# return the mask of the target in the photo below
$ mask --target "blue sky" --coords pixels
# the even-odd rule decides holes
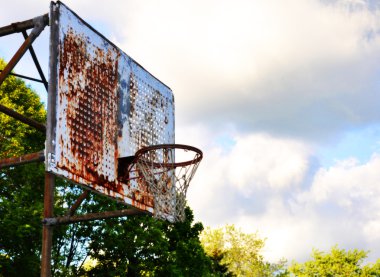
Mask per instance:
[[[313,247],[325,250],[336,244],[347,249],[354,247],[371,251],[368,261],[375,261],[380,255],[380,112],[378,106],[380,102],[380,3],[376,1],[354,0],[302,0],[176,1],[172,0],[120,1],[70,1],[64,1],[68,6],[156,76],[173,89],[176,101],[176,142],[194,145],[204,150],[204,159],[188,193],[189,202],[197,219],[207,226],[215,227],[233,223],[248,232],[257,232],[266,239],[265,257],[273,262],[281,258],[304,260],[308,258]],[[0,25],[4,25],[40,15],[48,11],[50,2],[18,0],[4,3],[0,12]],[[47,75],[47,36],[38,39],[36,48]],[[0,54],[8,60],[11,52],[20,42],[0,38]],[[27,59],[14,71],[37,76],[33,67]],[[35,87],[44,96],[43,87]]]
[[[344,135],[338,142],[333,145],[330,145],[326,147],[322,147],[318,152],[320,161],[323,166],[332,166],[335,162],[353,157],[357,159],[362,163],[366,163],[371,157],[373,153],[380,152],[380,127],[375,125],[362,129],[347,131]]]

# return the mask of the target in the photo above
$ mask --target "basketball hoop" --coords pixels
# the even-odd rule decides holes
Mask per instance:
[[[203,156],[202,151],[192,146],[176,144],[164,144],[145,147],[136,152],[134,163],[139,174],[144,180],[149,190],[153,197],[154,203],[154,217],[162,219],[166,219],[172,222],[183,221],[185,218],[184,210],[186,205],[186,194],[189,184],[193,177]],[[176,162],[176,158],[181,160]]]

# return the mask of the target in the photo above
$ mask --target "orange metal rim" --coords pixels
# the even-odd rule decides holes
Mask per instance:
[[[181,149],[185,151],[191,151],[195,153],[195,158],[187,161],[170,163],[158,163],[154,162],[151,164],[155,167],[159,167],[159,166],[163,167],[172,168],[188,166],[190,165],[199,163],[202,160],[203,156],[203,152],[199,149],[195,147],[187,145],[181,144],[160,144],[158,145],[154,145],[146,147],[143,148],[137,151],[135,157],[135,162],[138,162],[138,160],[142,159],[143,155],[151,151],[153,151],[161,149]]]

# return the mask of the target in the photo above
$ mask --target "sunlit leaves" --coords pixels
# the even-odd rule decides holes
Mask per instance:
[[[289,269],[290,272],[296,276],[302,277],[311,276],[350,276],[354,277],[380,276],[380,259],[374,264],[363,265],[363,261],[367,256],[368,252],[356,249],[350,250],[339,249],[337,246],[331,248],[330,253],[327,253],[314,249],[312,253],[312,259],[303,263],[293,262]]]
[[[275,272],[279,274],[283,271],[284,262],[283,261],[278,264],[272,264],[265,262],[261,252],[265,244],[265,240],[261,238],[255,233],[251,234],[242,232],[233,225],[227,225],[223,227],[215,229],[208,228],[201,234],[201,241],[207,254],[215,261],[219,271],[223,272],[225,276],[272,276]]]
[[[41,132],[18,121],[0,112],[0,158],[5,157],[17,156],[38,151],[44,148],[43,144],[45,137]],[[42,123],[45,123],[46,117],[46,112],[38,96],[35,92],[25,85],[23,81],[13,76],[8,76],[0,87],[0,104],[6,107],[14,110],[30,118]],[[4,61],[0,59],[0,69],[5,67]]]

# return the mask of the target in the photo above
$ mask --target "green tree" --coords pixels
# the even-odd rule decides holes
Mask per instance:
[[[363,262],[367,256],[368,252],[355,249],[346,251],[335,246],[331,248],[330,253],[325,253],[321,251],[314,249],[312,253],[312,259],[303,263],[293,262],[289,269],[291,276],[297,276],[301,277],[312,276],[330,277],[334,276],[348,276],[352,277],[357,276],[363,277],[372,276],[380,276],[380,258],[376,263],[372,264],[363,265]]]
[[[186,221],[177,223],[170,223],[163,221],[156,220],[149,216],[132,217],[127,219],[116,219],[100,222],[101,224],[91,236],[92,238],[89,247],[90,255],[91,259],[96,261],[96,265],[89,269],[82,271],[82,274],[89,276],[207,276],[211,274],[211,264],[200,243],[199,234],[203,229],[202,224],[198,223],[193,224],[193,215],[191,210],[187,207],[186,212]]]
[[[264,257],[260,254],[265,244],[265,240],[258,237],[257,233],[251,234],[247,234],[238,229],[236,229],[234,225],[227,225],[223,227],[216,229],[207,228],[201,235],[201,241],[207,254],[211,257],[214,262],[214,267],[219,268],[221,275],[228,276],[269,276],[280,275],[283,271],[284,261],[282,261],[277,264],[272,264],[264,261]]]
[[[7,276],[35,276],[39,274],[41,235],[41,223],[42,201],[44,178],[42,164],[31,164],[22,166],[0,170],[0,274]],[[44,134],[0,112],[0,159],[39,151],[44,148]],[[0,87],[0,104],[9,107],[26,116],[42,123],[45,121],[46,113],[36,93],[26,86],[24,82],[10,75]],[[4,68],[5,64],[0,58],[0,68]]]
[[[0,112],[0,156],[1,158],[21,155],[27,153],[35,152],[43,149],[44,145],[45,135],[31,127],[28,126]],[[0,88],[0,104],[1,104],[41,123],[45,123],[46,117],[46,112],[43,105],[35,92],[25,85],[23,81],[13,76],[9,76],[2,84]],[[4,61],[0,59],[0,68],[4,68],[5,64]]]

